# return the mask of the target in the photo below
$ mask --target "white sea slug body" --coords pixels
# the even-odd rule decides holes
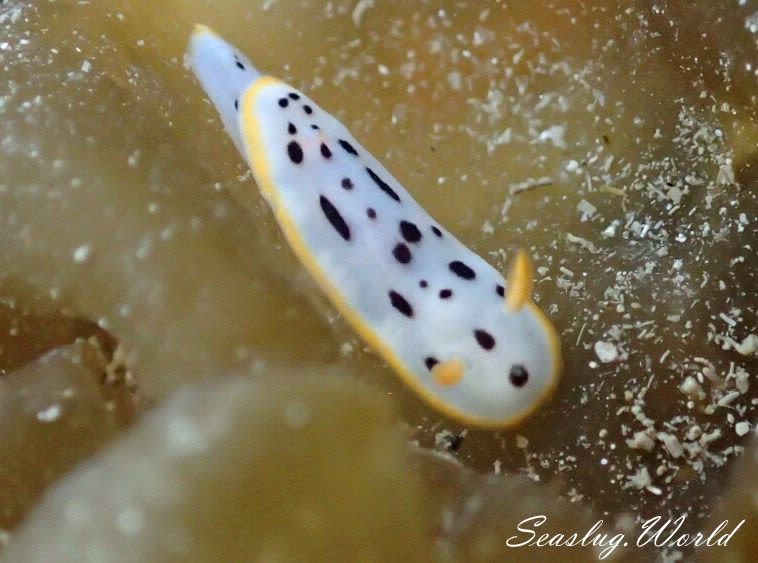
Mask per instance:
[[[498,428],[513,424],[534,410],[552,392],[562,367],[557,336],[552,325],[531,301],[532,273],[529,260],[523,251],[517,255],[507,283],[498,271],[456,239],[421,208],[393,176],[355,140],[345,127],[301,92],[278,80],[259,73],[246,57],[207,28],[199,25],[192,36],[188,63],[219,112],[228,133],[252,169],[258,185],[295,253],[347,320],[375,350],[379,352],[410,387],[439,410],[465,423]]]

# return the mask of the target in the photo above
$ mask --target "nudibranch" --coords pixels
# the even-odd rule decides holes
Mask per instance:
[[[518,251],[507,280],[491,265],[460,242],[429,215],[398,182],[340,123],[302,92],[273,77],[262,75],[242,53],[204,26],[197,26],[190,42],[188,63],[216,108],[230,137],[252,170],[255,180],[295,253],[350,324],[420,396],[442,412],[462,422],[485,427],[505,427],[520,421],[548,397],[559,379],[561,364],[559,341],[554,327],[532,301],[533,269],[525,252]]]

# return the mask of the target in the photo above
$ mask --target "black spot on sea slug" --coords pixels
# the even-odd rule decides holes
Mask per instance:
[[[422,279],[421,281],[420,279],[419,286],[422,288],[426,288],[428,287],[428,283],[427,281]]]
[[[442,299],[449,299],[453,294],[452,290],[448,289],[444,289],[439,292],[439,297]]]
[[[396,192],[385,182],[370,168],[367,167],[366,170],[369,175],[379,188],[395,201],[400,202],[400,198]]]
[[[293,92],[288,94],[288,97],[293,100],[297,100],[300,98],[299,94]]]
[[[519,364],[514,364],[511,368],[509,374],[509,379],[514,386],[519,387],[523,387],[527,383],[529,376],[528,372],[523,365]]]
[[[350,230],[347,224],[342,216],[336,208],[325,196],[321,195],[320,198],[320,205],[326,217],[332,226],[340,235],[344,240],[349,241],[351,237]]]
[[[327,159],[331,159],[332,153],[328,146],[326,144],[322,143],[320,147],[320,151],[323,157]]]
[[[500,297],[504,297],[505,295],[505,290],[504,286],[498,284],[496,287],[496,292]]]
[[[431,371],[439,362],[436,358],[432,357],[426,357],[424,361],[427,368],[427,369]]]
[[[303,106],[304,111],[307,115],[311,115],[313,113],[313,109],[308,105],[307,104]]]
[[[343,178],[341,181],[341,187],[347,190],[349,190],[353,189],[354,185],[351,179],[349,178]]]
[[[422,237],[422,235],[420,231],[416,225],[410,222],[404,220],[400,222],[400,230],[401,234],[406,241],[410,243],[416,243],[420,241]]]
[[[442,232],[439,228],[435,226],[431,226],[431,229],[436,236],[439,237],[443,237]]]
[[[278,104],[281,108],[285,108],[288,107],[289,103],[289,100],[286,98],[281,98],[278,100]]]
[[[291,161],[296,164],[300,164],[303,160],[303,152],[301,147],[296,141],[292,141],[288,144],[287,149],[288,155]]]
[[[475,337],[479,345],[485,350],[492,350],[495,346],[495,340],[493,336],[489,333],[485,331],[477,328],[474,332]]]
[[[412,258],[412,254],[408,246],[403,243],[398,243],[394,248],[392,253],[396,260],[402,264],[408,264]]]
[[[234,105],[235,110],[238,110],[239,104],[239,100],[235,98]]]
[[[295,125],[291,123],[288,123],[288,133],[292,135],[296,134],[297,133],[297,129]]]
[[[315,130],[319,130],[319,126],[315,124],[312,124],[311,127],[311,129]]]
[[[372,208],[368,208],[366,211],[367,216],[371,219],[376,219],[377,215],[375,210]]]
[[[389,290],[389,296],[391,304],[394,308],[407,317],[412,318],[413,316],[413,309],[409,302],[401,295],[393,290]]]
[[[235,61],[237,67],[241,70],[245,70],[245,68],[243,64],[239,61]]]
[[[358,154],[357,150],[347,141],[341,139],[338,141],[340,146],[348,153],[354,156],[357,156]]]
[[[476,276],[475,272],[469,267],[461,261],[454,261],[449,264],[449,269],[458,276],[462,278],[468,280],[473,280]]]

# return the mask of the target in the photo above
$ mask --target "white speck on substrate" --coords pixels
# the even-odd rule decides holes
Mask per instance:
[[[130,167],[136,167],[139,162],[140,154],[141,156],[141,152],[138,148],[129,155],[127,160]]]
[[[619,356],[618,349],[613,343],[605,341],[597,341],[594,345],[594,350],[599,360],[604,363],[608,363],[616,360]]]
[[[738,436],[743,436],[747,434],[750,430],[750,423],[746,421],[741,421],[735,425],[735,431]]]
[[[60,404],[55,403],[36,413],[36,417],[38,421],[47,423],[52,422],[58,419],[62,412],[62,408]]]
[[[360,26],[364,13],[371,8],[373,8],[375,4],[374,0],[359,0],[356,5],[351,15],[351,19],[356,27]]]
[[[566,149],[568,146],[564,138],[565,132],[565,127],[557,125],[553,125],[539,133],[538,140],[539,142],[544,143],[550,141],[554,147],[561,149]]]
[[[584,222],[593,218],[597,211],[597,208],[592,204],[583,198],[577,205],[577,209],[581,215],[581,221]]]
[[[91,257],[93,250],[92,244],[84,244],[75,249],[72,255],[74,261],[79,264],[84,263]]]
[[[657,435],[657,438],[662,441],[669,453],[672,457],[677,458],[682,456],[684,452],[683,448],[678,439],[675,435],[663,432],[659,432]]]
[[[634,432],[633,438],[625,440],[627,445],[630,449],[641,449],[650,452],[656,444],[647,430]]]
[[[703,399],[705,396],[700,385],[695,378],[691,376],[687,376],[680,386],[680,390],[685,394],[690,397],[694,399]]]

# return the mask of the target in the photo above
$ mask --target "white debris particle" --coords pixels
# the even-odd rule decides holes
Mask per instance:
[[[344,357],[348,356],[353,352],[354,348],[353,344],[348,341],[343,343],[340,347],[340,355]]]
[[[360,26],[363,16],[367,10],[372,9],[375,5],[375,0],[359,0],[354,8],[352,13],[351,18],[355,26],[358,27]]]
[[[732,391],[728,393],[718,401],[718,406],[722,407],[726,406],[730,404],[740,396],[740,391]]]
[[[577,205],[577,209],[581,215],[581,221],[586,221],[593,218],[597,211],[597,208],[592,204],[583,198]]]
[[[542,177],[537,179],[531,178],[521,182],[510,185],[510,193],[514,195],[522,192],[541,187],[548,186],[554,183],[553,177]]]
[[[651,485],[651,479],[647,467],[643,466],[640,466],[634,475],[627,475],[626,478],[628,482],[625,486],[625,488],[633,487],[639,490],[644,489]]]
[[[684,381],[680,386],[680,390],[685,394],[694,399],[697,398],[702,400],[705,396],[700,385],[695,378],[691,376],[687,376]]]
[[[657,435],[657,438],[662,441],[664,445],[672,457],[677,458],[682,456],[684,452],[683,448],[680,443],[677,437],[671,434],[663,432],[659,432]]]
[[[85,73],[89,73],[92,68],[92,64],[88,60],[84,60],[81,67],[81,71]]]
[[[738,391],[743,394],[748,392],[749,386],[749,381],[750,377],[747,371],[740,367],[736,372],[734,376],[735,378],[735,385]]]
[[[565,127],[557,125],[553,125],[540,133],[538,137],[539,142],[543,143],[550,141],[554,147],[561,149],[566,149],[568,146],[564,138],[565,132]]]
[[[456,71],[453,71],[448,74],[447,79],[448,84],[452,90],[460,90],[462,85],[462,76],[460,72]]]
[[[700,440],[703,445],[705,445],[720,439],[722,435],[721,430],[717,428],[713,431],[707,434],[703,434]]]
[[[737,325],[737,321],[736,321],[730,317],[723,313],[720,313],[719,316],[723,321],[733,327]]]
[[[521,449],[525,449],[528,447],[529,441],[526,437],[517,434],[516,439],[516,444],[517,448]]]
[[[588,251],[592,254],[600,253],[598,252],[602,251],[596,247],[592,242],[584,238],[575,235],[571,233],[566,233],[566,238],[568,242],[579,245],[582,248]]]
[[[599,360],[604,363],[612,362],[619,358],[618,348],[613,343],[605,341],[597,341],[594,345],[594,350]]]
[[[501,474],[501,468],[502,462],[499,460],[495,460],[493,463],[494,472],[497,476]]]
[[[128,156],[127,161],[129,166],[131,167],[135,167],[138,165],[141,152],[139,149],[136,149]]]
[[[641,449],[650,452],[654,448],[655,444],[654,440],[649,436],[648,431],[639,431],[634,434],[633,439],[627,439],[626,442],[627,446],[632,449]]]
[[[741,421],[735,425],[735,431],[738,436],[743,436],[747,434],[750,430],[750,423],[746,421]]]
[[[744,356],[758,355],[758,334],[750,334],[740,343],[736,343],[733,347],[735,351]]]
[[[91,244],[85,244],[75,249],[72,254],[73,260],[77,263],[85,263],[92,256],[93,248]]]
[[[728,162],[720,166],[717,176],[716,181],[717,184],[733,184],[735,180],[735,174],[730,159]]]
[[[702,430],[699,425],[694,425],[688,429],[684,439],[691,441],[697,440],[702,434]]]
[[[55,403],[40,411],[36,413],[36,417],[38,421],[47,423],[52,422],[58,419],[62,413],[62,409],[61,404]]]
[[[651,485],[646,486],[645,489],[649,492],[658,496],[662,495],[662,490],[658,487],[651,484]]]
[[[679,205],[682,198],[683,192],[679,187],[673,186],[668,190],[666,195],[671,202],[675,205]]]

